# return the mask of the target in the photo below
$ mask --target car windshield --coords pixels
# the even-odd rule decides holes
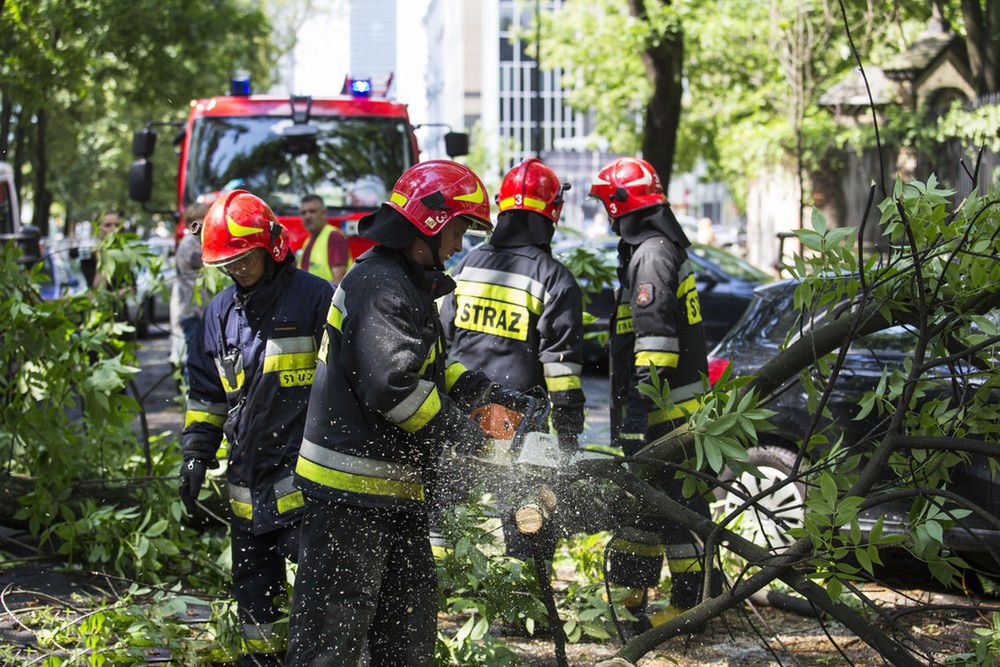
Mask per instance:
[[[312,117],[308,123],[319,131],[314,137],[290,137],[283,134],[294,123],[288,118],[260,116],[256,117],[208,117],[197,120],[193,130],[187,167],[186,200],[190,205],[199,195],[232,187],[246,188],[266,200],[278,214],[298,214],[301,196],[312,193],[322,196],[328,208],[343,210],[370,210],[386,199],[393,184],[412,161],[407,125],[401,119],[374,117]]]
[[[688,249],[691,253],[716,265],[726,274],[737,279],[753,282],[766,282],[771,278],[765,273],[744,260],[724,250],[710,246],[699,244],[694,244]]]

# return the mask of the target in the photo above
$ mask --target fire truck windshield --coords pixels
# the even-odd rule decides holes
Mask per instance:
[[[386,199],[394,182],[413,160],[406,124],[398,118],[334,116],[313,116],[308,123],[318,131],[314,136],[295,135],[285,130],[293,124],[290,118],[259,116],[255,117],[205,117],[195,121],[189,151],[185,189],[186,203],[193,203],[199,195],[235,186],[247,189],[261,197],[279,214],[293,215],[298,213],[301,197],[311,193],[322,196],[328,209],[351,210],[370,210]]]

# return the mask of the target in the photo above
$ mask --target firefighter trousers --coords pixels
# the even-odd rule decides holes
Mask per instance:
[[[307,497],[304,509],[296,587],[290,624],[290,642],[287,663],[290,667],[358,665],[367,641],[371,667],[405,666],[414,667],[433,666],[436,635],[437,590],[435,564],[432,557],[427,516],[423,509],[365,507]]]
[[[239,666],[268,666],[282,664],[287,643],[287,630],[279,621],[282,617],[278,602],[285,595],[286,577],[285,559],[296,561],[298,549],[298,524],[293,524],[259,535],[254,535],[249,522],[234,518],[231,531],[232,549],[232,575],[243,639]]]

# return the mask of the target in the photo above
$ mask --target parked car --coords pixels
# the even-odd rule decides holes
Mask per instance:
[[[45,282],[39,284],[39,294],[43,300],[53,300],[58,298],[77,295],[86,291],[87,287],[86,280],[67,252],[57,251],[45,255],[42,260],[45,274],[49,279]]]
[[[735,375],[752,375],[779,352],[787,337],[799,331],[799,314],[793,306],[794,280],[759,287],[742,318],[711,353],[710,380],[719,376],[727,365]],[[912,355],[916,340],[912,332],[900,325],[854,340],[848,350],[840,376],[834,385],[828,406],[836,434],[843,434],[843,447],[848,448],[866,436],[876,423],[874,415],[856,422],[863,393],[875,388],[885,367],[901,366]],[[789,476],[796,456],[796,443],[801,442],[812,419],[805,392],[798,379],[794,381],[766,406],[777,413],[772,419],[774,430],[760,434],[760,446],[750,450],[750,461],[759,466],[765,478],[759,479],[743,473],[738,480],[752,495]],[[745,513],[740,522],[741,531],[756,542],[780,547],[791,543],[786,529],[803,526],[805,487],[801,484],[791,484],[763,499],[761,504],[781,518],[784,526],[758,514]],[[1000,573],[1000,568],[987,553],[987,545],[1000,549],[1000,533],[974,514],[944,532],[944,543],[968,561],[994,573]],[[968,462],[952,469],[950,488],[995,515],[1000,515],[1000,480],[992,479],[989,463],[982,455],[971,455]],[[858,517],[863,532],[869,532],[880,516],[884,522],[883,533],[909,533],[908,500],[896,504],[871,508]],[[720,511],[727,514],[743,502],[734,495],[719,493]],[[823,419],[820,426],[832,423],[829,419]]]
[[[770,276],[747,262],[724,250],[709,245],[693,244],[687,250],[695,271],[707,344],[710,349],[727,333],[745,311],[753,296],[753,292],[756,287],[770,280]],[[585,327],[587,332],[604,333],[609,331],[609,321],[615,306],[614,285],[609,285],[592,297],[586,311],[596,318]],[[592,363],[604,360],[607,355],[606,342],[589,336],[584,347],[585,362]],[[617,265],[618,238],[608,237],[585,243],[600,249],[610,264]],[[556,250],[557,256],[583,243],[577,239],[557,246]]]

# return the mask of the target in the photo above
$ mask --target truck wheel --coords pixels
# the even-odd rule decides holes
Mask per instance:
[[[805,511],[804,505],[806,488],[800,481],[783,486],[760,499],[758,505],[769,512],[773,517],[751,508],[745,510],[728,524],[728,528],[760,546],[781,552],[795,541],[787,531],[803,526]],[[764,478],[759,478],[747,473],[737,475],[727,468],[719,478],[750,496],[754,496],[788,479],[791,474],[795,459],[795,454],[783,448],[769,445],[748,449],[749,463],[757,467]],[[716,492],[717,501],[713,507],[716,522],[723,519],[743,504],[745,499],[720,487]]]

